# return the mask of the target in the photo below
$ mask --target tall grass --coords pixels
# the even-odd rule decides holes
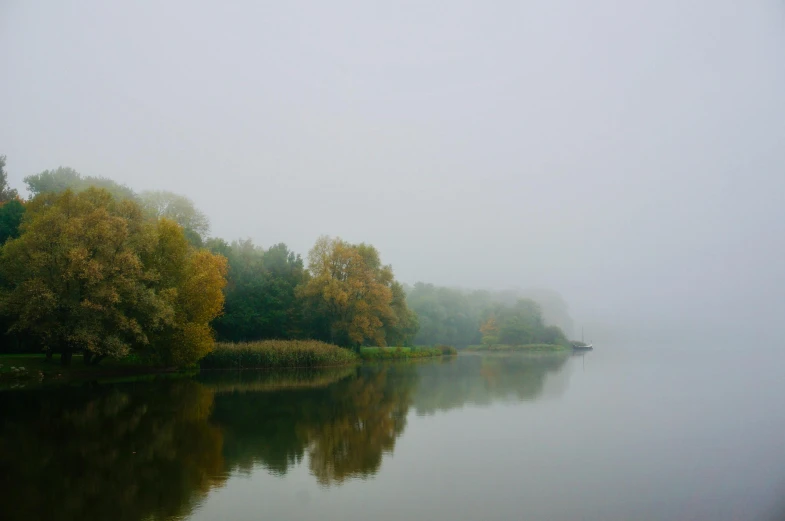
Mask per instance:
[[[280,368],[287,367],[321,367],[351,364],[357,361],[357,355],[349,350],[330,344],[318,341],[306,340],[267,340],[262,341],[243,343],[217,343],[213,351],[203,358],[200,363],[200,367],[204,369]]]

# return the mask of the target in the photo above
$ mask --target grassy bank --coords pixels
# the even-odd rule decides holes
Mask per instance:
[[[496,345],[475,345],[466,347],[466,351],[479,352],[558,352],[571,350],[572,347],[558,344],[537,344],[515,345],[507,345],[500,344]]]
[[[350,351],[331,344],[309,340],[304,341],[292,340],[268,340],[244,343],[217,343],[213,351],[200,361],[200,368],[205,369],[240,369],[263,368],[307,367],[322,367],[344,365],[353,363],[357,361],[357,355]]]
[[[71,366],[65,367],[60,365],[59,356],[55,356],[49,361],[44,354],[7,354],[0,356],[0,383],[34,383],[65,382],[83,380],[90,380],[167,372],[173,372],[173,369],[145,365],[135,357],[129,357],[122,359],[105,359],[98,365],[84,365],[82,355],[73,355]]]
[[[387,360],[395,360],[417,358],[422,358],[444,356],[450,356],[458,353],[452,346],[437,346],[432,348],[424,347],[417,347],[413,348],[407,347],[363,347],[360,351],[360,356],[364,361]]]

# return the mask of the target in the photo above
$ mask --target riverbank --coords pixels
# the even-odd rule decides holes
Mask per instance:
[[[424,358],[457,355],[457,351],[454,347],[448,346],[437,346],[432,348],[424,347],[364,347],[360,349],[360,358],[365,361],[392,360],[398,360],[416,358]]]
[[[411,348],[407,347],[363,347],[359,353],[325,342],[306,340],[268,340],[246,343],[217,343],[212,351],[200,361],[197,368],[190,368],[189,374],[199,370],[276,369],[311,368],[350,366],[366,361],[405,360],[449,356],[455,356],[457,352],[454,347],[444,346]],[[136,379],[164,374],[175,374],[183,372],[175,368],[146,365],[136,357],[120,359],[107,358],[98,365],[84,365],[82,355],[74,355],[70,366],[61,366],[58,355],[48,360],[44,354],[0,354],[0,386],[32,385],[102,380]]]
[[[79,380],[91,380],[95,379],[133,377],[166,373],[176,373],[178,369],[146,365],[134,358],[114,359],[109,358],[102,361],[101,365],[84,365],[82,355],[73,355],[71,366],[64,367],[60,365],[59,355],[48,360],[44,354],[5,354],[0,356],[0,384],[30,383],[67,382]]]
[[[567,352],[572,350],[571,346],[566,346],[558,344],[537,344],[515,345],[506,345],[501,344],[497,345],[477,345],[469,346],[463,350],[469,352],[526,352],[530,353],[541,352]]]

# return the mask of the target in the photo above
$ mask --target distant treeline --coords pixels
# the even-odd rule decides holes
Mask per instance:
[[[567,305],[558,293],[546,290],[511,290],[496,292],[481,290],[471,291],[422,283],[418,283],[413,286],[405,286],[409,308],[416,312],[419,323],[419,329],[414,339],[415,344],[422,345],[446,344],[461,347],[483,343],[500,343],[514,345],[541,343],[553,343],[572,332],[573,325],[567,310]]]
[[[83,176],[68,167],[49,170],[24,178],[32,197],[25,202],[8,186],[4,156],[0,156],[0,327],[4,333],[1,351],[34,351],[60,354],[66,364],[73,353],[84,353],[86,361],[96,363],[103,357],[135,354],[159,364],[190,365],[208,353],[215,341],[239,342],[272,339],[314,339],[358,350],[361,346],[468,345],[479,343],[545,343],[561,341],[565,335],[550,323],[572,328],[563,300],[555,293],[465,291],[419,283],[409,288],[395,280],[391,266],[382,263],[379,252],[370,244],[351,244],[338,238],[320,237],[308,255],[307,269],[302,257],[281,243],[265,249],[248,240],[229,241],[209,236],[209,220],[188,198],[167,191],[137,192],[108,178]]]

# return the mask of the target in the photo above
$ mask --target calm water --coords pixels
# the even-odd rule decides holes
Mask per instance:
[[[0,520],[141,520],[149,518],[203,520],[395,520],[399,519],[466,520],[783,520],[785,501],[785,356],[776,351],[749,351],[731,346],[715,350],[613,346],[580,357],[462,356],[450,361],[383,365],[309,373],[215,373],[194,379],[0,392]]]

